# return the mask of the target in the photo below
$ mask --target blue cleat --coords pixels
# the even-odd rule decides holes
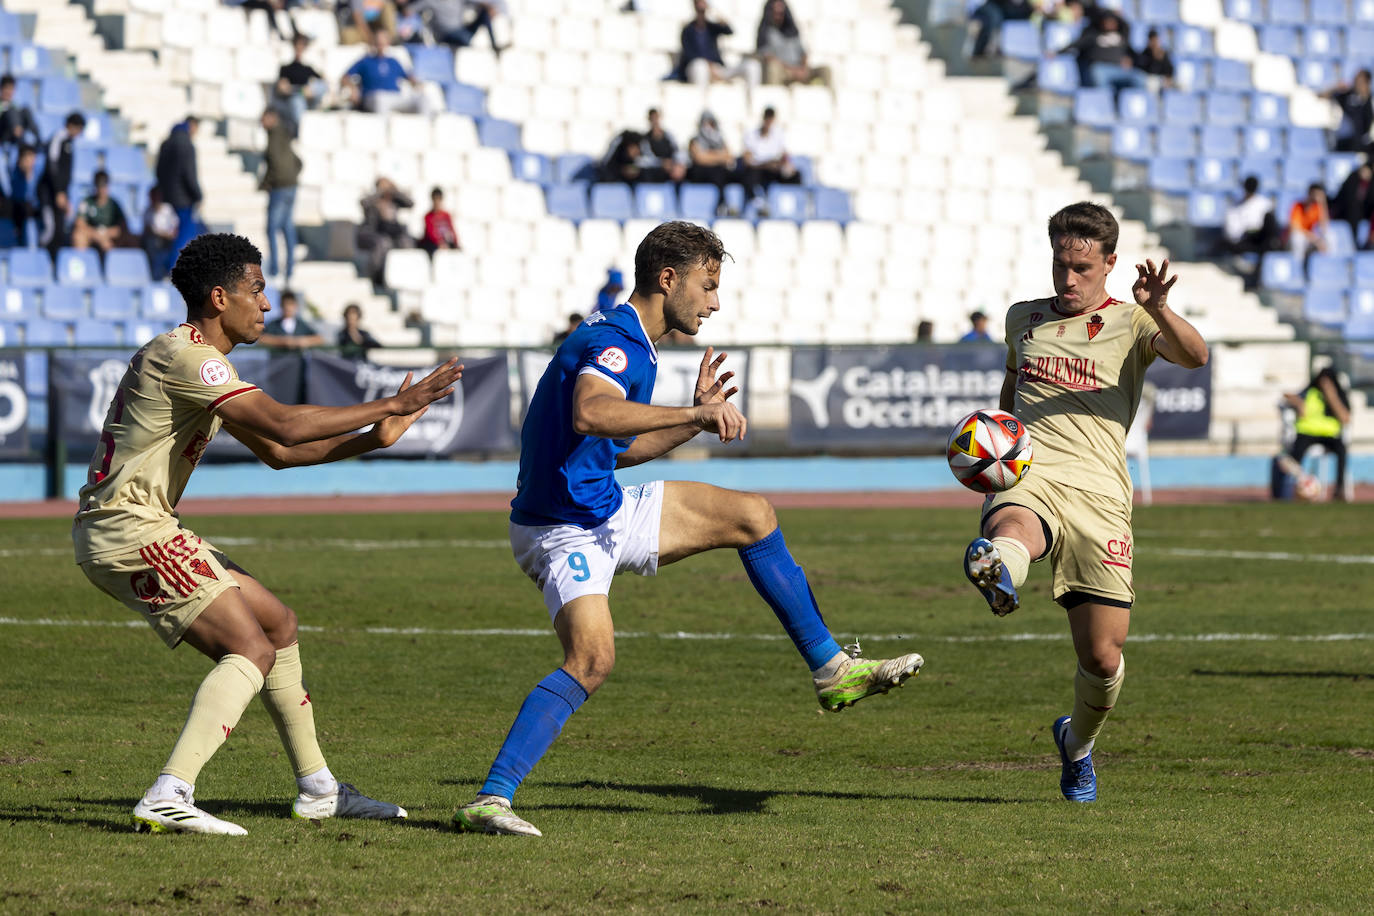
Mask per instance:
[[[1077,802],[1091,802],[1096,800],[1097,796],[1096,780],[1091,753],[1077,761],[1070,761],[1065,750],[1064,737],[1070,722],[1071,716],[1062,716],[1053,723],[1052,730],[1054,740],[1060,754],[1062,766],[1060,784],[1061,792],[1066,800]]]
[[[994,614],[1004,616],[1019,608],[1019,597],[1012,582],[1010,573],[1001,560],[998,550],[987,538],[977,537],[967,546],[965,557],[965,573],[970,582],[974,584],[984,596]]]

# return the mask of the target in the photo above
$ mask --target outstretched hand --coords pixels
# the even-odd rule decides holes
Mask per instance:
[[[1144,264],[1137,264],[1138,277],[1132,287],[1133,295],[1137,304],[1149,311],[1156,311],[1166,306],[1168,293],[1178,279],[1177,275],[1168,277],[1169,260],[1165,258],[1159,266],[1158,273],[1153,261],[1148,259]]]
[[[717,371],[728,355],[723,353],[713,359],[714,349],[708,346],[702,359],[695,388],[694,405],[698,406],[709,403],[726,401],[739,391],[737,385],[725,390],[726,383],[736,374],[729,370],[717,377]]]
[[[440,366],[413,386],[408,383],[414,373],[408,373],[406,381],[394,397],[397,406],[396,415],[402,417],[414,414],[431,403],[449,395],[454,391],[453,385],[462,377],[463,367],[455,357]]]
[[[373,427],[372,433],[378,441],[378,448],[385,448],[394,444],[428,409],[428,403],[411,413],[388,417],[376,423]],[[411,389],[412,385],[413,372],[408,372],[397,392],[398,397]]]

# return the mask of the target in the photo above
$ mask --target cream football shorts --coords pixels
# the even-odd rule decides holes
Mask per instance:
[[[181,529],[175,534],[127,552],[85,561],[79,566],[93,584],[144,617],[169,647],[175,647],[200,613],[227,589],[239,586],[227,567],[230,561],[225,555],[187,529]]]
[[[595,528],[585,529],[574,525],[528,526],[511,523],[509,527],[512,550],[519,566],[542,591],[549,616],[554,619],[564,605],[576,598],[588,595],[608,595],[611,581],[618,572],[629,571],[645,576],[655,575],[658,567],[659,532],[664,490],[662,480],[624,488],[622,505],[612,517]]]
[[[1048,556],[1052,569],[1052,593],[1054,599],[1068,608],[1098,598],[1111,605],[1130,607],[1134,600],[1132,572],[1133,546],[1130,505],[1112,497],[1085,491],[1035,475],[1033,470],[1012,489],[997,494],[985,506],[982,516],[984,520],[1004,506],[1021,506],[1029,509],[1041,519],[1051,540]]]

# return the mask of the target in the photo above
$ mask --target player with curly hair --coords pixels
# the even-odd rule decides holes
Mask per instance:
[[[132,358],[110,404],[72,527],[76,561],[94,585],[142,615],[171,649],[185,641],[216,663],[194,695],[186,722],[160,775],[133,809],[135,826],[141,830],[241,835],[247,832],[194,806],[193,792],[198,773],[227,737],[254,696],[259,694],[281,737],[299,784],[292,814],[311,820],[334,816],[382,819],[407,816],[403,808],[368,798],[332,776],[316,740],[311,698],[303,686],[295,613],[239,565],[179,523],[175,507],[207,445],[222,426],[274,469],[335,461],[392,445],[433,402],[450,394],[463,369],[451,360],[414,385],[409,374],[395,395],[352,406],[284,405],[240,378],[226,356],[237,345],[258,340],[268,311],[259,251],[243,237],[211,233],[194,239],[181,251],[171,278],[187,304],[187,321],[145,344]]]

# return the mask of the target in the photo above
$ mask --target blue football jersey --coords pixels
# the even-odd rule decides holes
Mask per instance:
[[[572,425],[573,390],[580,375],[590,372],[618,387],[631,402],[650,403],[657,372],[657,352],[633,306],[627,303],[594,313],[562,342],[539,382],[523,423],[517,492],[512,502],[511,521],[524,525],[572,524],[592,529],[610,518],[622,504],[622,492],[613,475],[618,455],[629,447],[633,439],[616,440],[576,434]]]

